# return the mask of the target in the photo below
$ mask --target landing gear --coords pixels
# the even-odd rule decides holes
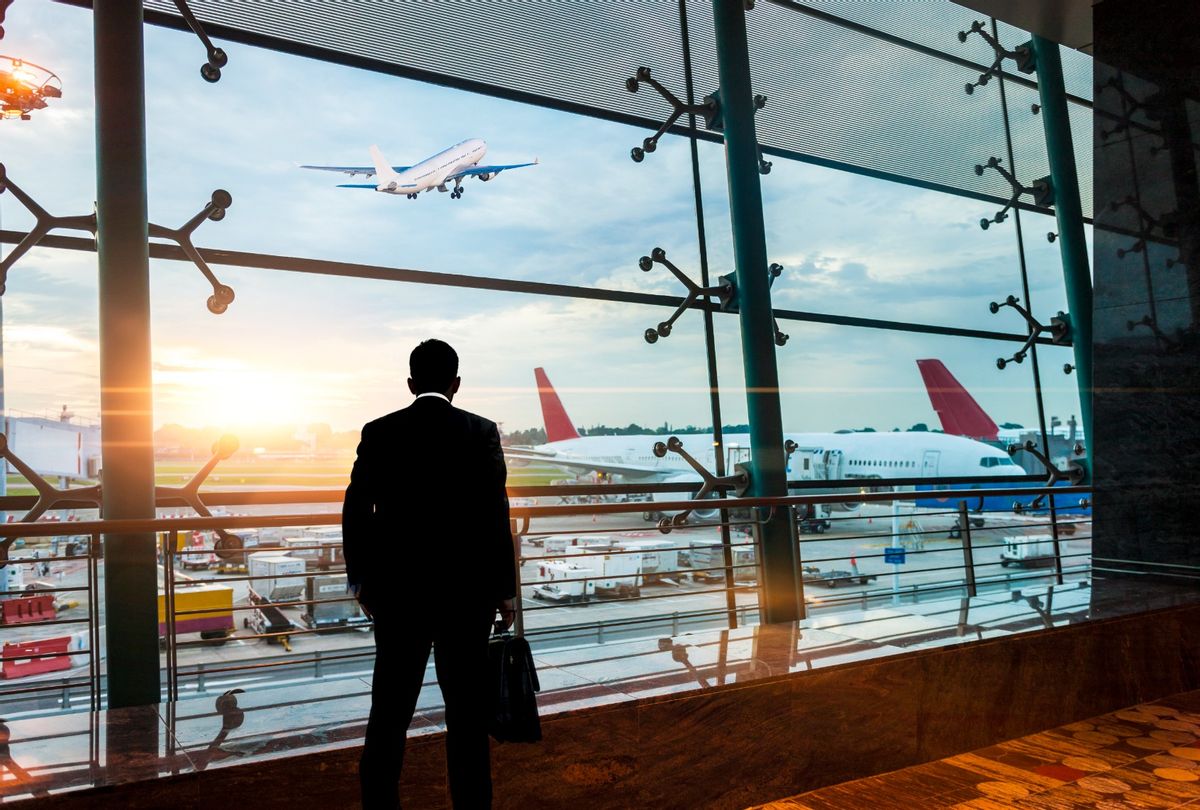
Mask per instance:
[[[461,185],[454,187],[451,192],[451,199],[458,199],[462,197],[464,189]]]
[[[409,193],[405,195],[409,200],[414,200],[418,198],[418,195],[414,193]]]

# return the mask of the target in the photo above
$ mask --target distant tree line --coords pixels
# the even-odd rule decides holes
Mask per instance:
[[[576,428],[581,436],[648,435],[689,435],[713,432],[711,427],[690,425],[684,426],[673,426],[666,424],[656,427],[647,427],[634,423],[621,427],[598,425]],[[502,440],[504,445],[537,445],[546,443],[546,434],[544,428],[531,428],[531,429],[506,432]],[[932,429],[925,423],[917,423],[906,429],[892,428],[891,432],[923,432],[944,433],[939,429]],[[749,424],[723,425],[723,433],[749,433]],[[873,426],[836,431],[841,433],[860,432],[877,432]],[[1006,422],[1002,428],[1021,427]]]

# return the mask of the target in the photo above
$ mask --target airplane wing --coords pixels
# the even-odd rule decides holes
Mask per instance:
[[[539,463],[575,472],[598,472],[635,478],[661,474],[663,471],[650,467],[606,462],[593,459],[588,460],[552,455],[546,453],[512,448],[504,448],[504,459],[529,463]]]
[[[327,171],[343,173],[351,176],[360,175],[367,177],[373,176],[377,173],[374,166],[332,166],[302,165],[298,168],[306,169]],[[406,166],[393,166],[392,169],[398,173],[405,171],[412,167]]]
[[[346,188],[367,189],[376,190],[378,185],[372,183],[366,184],[338,184],[336,188]]]
[[[480,179],[490,179],[503,171],[531,166],[535,165],[539,165],[540,161],[536,157],[534,161],[520,164],[483,166],[475,166],[468,168],[447,176],[446,181],[452,181],[472,176],[480,177]]]

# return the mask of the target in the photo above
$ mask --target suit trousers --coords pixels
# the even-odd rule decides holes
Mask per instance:
[[[360,764],[360,779],[364,810],[399,808],[399,784],[407,732],[415,710],[432,646],[438,683],[441,688],[445,710],[447,769],[451,800],[455,810],[490,809],[492,795],[488,728],[493,688],[489,674],[487,644],[496,607],[448,607],[435,598],[421,601],[412,611],[375,611],[376,655],[372,686],[372,702]]]

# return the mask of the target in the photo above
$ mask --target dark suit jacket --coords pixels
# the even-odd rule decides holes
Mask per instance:
[[[364,586],[372,611],[414,596],[439,596],[470,607],[516,596],[515,561],[505,487],[506,470],[496,424],[432,396],[417,398],[410,406],[365,424],[343,505],[343,543],[349,584]]]

